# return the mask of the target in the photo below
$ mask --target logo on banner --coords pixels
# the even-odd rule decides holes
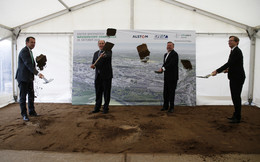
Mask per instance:
[[[176,38],[175,42],[184,42],[182,43],[192,42],[191,38],[192,36],[192,34],[178,33],[176,34]]]
[[[148,38],[148,35],[133,35],[132,38],[144,38],[142,39],[147,38]]]
[[[168,35],[162,34],[160,35],[156,35],[155,34],[154,39],[168,39]]]
[[[189,38],[193,35],[190,34],[176,34],[176,38]]]

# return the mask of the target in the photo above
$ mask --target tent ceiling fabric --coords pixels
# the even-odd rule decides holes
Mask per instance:
[[[60,1],[64,2],[69,8],[79,4],[87,2],[92,0],[36,0],[0,0],[0,24],[8,27],[13,28],[32,21],[64,10],[65,8]],[[182,3],[199,8],[206,11],[216,14],[238,22],[252,27],[259,26],[260,24],[260,19],[258,18],[260,14],[260,0],[243,0],[239,1],[235,0],[222,0],[214,1],[202,0],[176,0]],[[135,6],[138,3],[142,5],[142,9],[147,9],[147,5],[152,5],[152,3],[165,3],[160,0],[134,0]],[[118,10],[121,6],[116,3],[126,3],[129,5],[127,11],[130,12],[130,0],[121,0],[121,2],[114,0],[113,11]],[[145,12],[140,12],[135,8],[135,17],[139,16],[138,14],[142,15]],[[149,21],[149,18],[154,17],[151,15],[145,18]],[[108,1],[113,4],[113,0],[106,0],[103,2]],[[165,4],[169,6],[171,4]],[[159,6],[156,8],[159,9]],[[156,13],[156,9],[154,13]],[[91,16],[93,17],[93,13]]]
[[[212,1],[206,0],[176,0],[178,1],[198,8],[218,15],[235,21],[253,27],[260,25],[260,18],[259,20],[260,12],[260,1],[258,0],[210,0]]]
[[[13,28],[15,27],[34,20],[59,11],[64,9],[63,5],[57,0],[1,0],[0,5],[0,16],[1,24]]]
[[[130,1],[114,0],[107,0],[91,5],[83,9],[80,9],[49,20],[32,26],[24,29],[22,32],[45,32],[43,33],[50,32],[54,33],[63,32],[73,32],[73,30],[101,30],[108,27],[114,27],[118,29],[129,29],[130,25],[129,19],[130,17],[129,9]],[[119,6],[111,13],[111,7],[112,9],[116,3]]]
[[[66,9],[58,0],[36,0],[38,1],[32,0],[1,0],[0,3],[0,16],[1,24],[11,28],[13,28],[32,21],[55,13],[63,10]],[[91,1],[89,0],[62,0],[68,7],[72,7],[80,4],[86,2]]]
[[[244,33],[245,30],[223,22],[208,17],[192,11],[158,0],[150,0],[151,3],[145,4],[146,0],[139,0],[135,2],[135,17],[135,29],[148,29],[157,30],[155,29],[169,30],[173,29],[178,30],[195,30],[200,33],[223,33],[221,32],[230,33]],[[152,17],[152,21],[149,20],[150,17]]]

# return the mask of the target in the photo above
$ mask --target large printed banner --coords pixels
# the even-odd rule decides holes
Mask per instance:
[[[82,30],[80,31],[74,31],[74,44],[73,67],[73,77],[72,100],[72,104],[95,104],[95,90],[94,86],[95,70],[90,68],[92,61],[94,52],[98,50],[98,40],[104,40],[115,44],[112,50],[112,62],[113,74],[111,96],[111,100],[110,105],[162,105],[163,101],[163,74],[158,74],[154,72],[160,68],[163,64],[163,58],[166,51],[167,41],[172,41],[175,45],[175,50],[179,55],[179,80],[177,86],[175,100],[175,105],[185,105],[192,106],[196,105],[196,70],[195,60],[196,56],[195,45],[195,31],[176,31],[172,30],[168,31],[150,30],[117,30],[116,36],[106,37],[106,30]],[[144,43],[147,45],[150,55],[149,59],[146,63],[141,61],[136,47]]]

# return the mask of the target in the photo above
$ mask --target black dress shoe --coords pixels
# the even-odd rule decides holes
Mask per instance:
[[[35,111],[31,113],[28,114],[31,116],[38,116],[38,115]]]
[[[108,113],[108,110],[102,110],[104,111],[101,113],[106,114]]]
[[[167,108],[162,108],[161,111],[165,111],[169,109]]]
[[[229,123],[240,123],[240,120],[234,118],[233,120],[229,121]]]
[[[171,107],[168,111],[169,113],[173,113],[174,111],[173,107],[172,109]]]
[[[93,111],[91,112],[93,113],[97,113],[101,111],[97,109]]]
[[[28,116],[23,116],[23,120],[25,121],[29,121],[29,120]]]

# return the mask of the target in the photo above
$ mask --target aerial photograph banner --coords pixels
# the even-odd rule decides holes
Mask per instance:
[[[164,55],[167,51],[167,42],[171,41],[175,44],[174,49],[179,54],[179,78],[176,90],[175,101],[175,105],[196,106],[196,56],[195,31],[185,30],[117,30],[115,36],[107,36],[106,30],[75,30],[74,35],[73,60],[73,74],[72,97],[72,104],[75,105],[83,105],[81,104],[91,105],[95,104],[95,90],[94,86],[95,70],[90,68],[93,59],[93,55],[98,49],[98,40],[103,40],[114,44],[112,51],[112,62],[113,74],[110,105],[162,105],[163,101],[163,86],[164,82],[163,77],[164,73],[154,73],[162,67]]]

